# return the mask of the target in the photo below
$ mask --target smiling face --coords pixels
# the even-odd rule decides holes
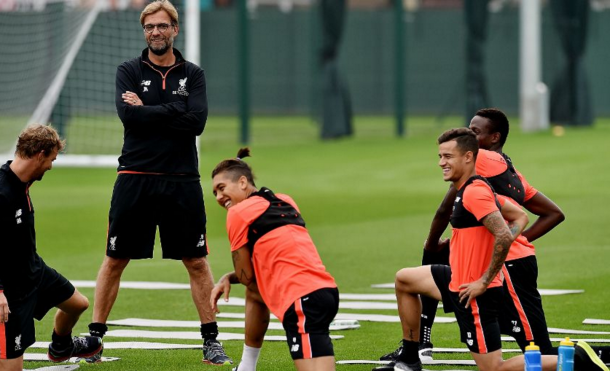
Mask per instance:
[[[32,180],[36,180],[41,181],[46,171],[51,170],[53,163],[57,157],[59,151],[58,148],[54,148],[50,154],[48,154],[43,151],[36,155],[36,168],[32,175]]]
[[[461,148],[458,148],[456,139],[439,144],[439,165],[442,169],[444,181],[450,181],[457,185],[466,180],[471,176],[474,171],[474,157],[471,151],[462,152]]]
[[[236,180],[233,179],[233,174],[225,171],[215,175],[213,179],[213,194],[215,195],[217,203],[222,207],[228,210],[231,207],[248,198],[249,195],[255,190],[253,186],[249,184],[246,176],[241,176]]]
[[[146,16],[143,21],[144,26],[149,25],[169,25],[166,31],[161,32],[158,27],[154,27],[151,33],[144,32],[146,41],[150,51],[156,55],[161,56],[168,52],[173,46],[174,39],[177,35],[179,30],[177,25],[173,25],[171,18],[165,10],[161,10],[157,12]]]

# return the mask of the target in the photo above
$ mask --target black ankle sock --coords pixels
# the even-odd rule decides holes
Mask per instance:
[[[98,337],[103,338],[108,329],[107,325],[102,323],[97,323],[93,322],[88,325],[90,335]]]
[[[57,347],[62,349],[65,348],[69,347],[71,345],[72,341],[71,332],[70,334],[61,336],[56,333],[54,329],[52,335],[52,343],[56,345]]]
[[[204,342],[211,339],[214,340],[217,338],[218,334],[218,329],[217,322],[213,322],[205,324],[201,324],[200,329],[201,335],[204,341]]]
[[[418,355],[419,342],[413,341],[409,341],[402,339],[403,346],[403,350],[399,356],[398,360],[408,364],[412,364],[419,361],[419,353]]]

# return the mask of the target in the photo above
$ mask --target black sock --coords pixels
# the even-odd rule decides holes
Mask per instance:
[[[419,342],[413,341],[408,341],[403,338],[403,350],[399,356],[398,360],[408,364],[418,363],[419,359],[418,349],[419,347]]]
[[[93,322],[88,325],[90,335],[98,337],[103,338],[106,333],[108,329],[107,325],[102,323],[97,323]]]
[[[205,324],[201,324],[200,329],[201,335],[205,343],[208,340],[216,340],[216,339],[218,335],[218,329],[217,322],[213,322]]]
[[[422,308],[420,323],[420,339],[419,337],[420,344],[431,344],[431,330],[435,319],[439,301],[425,296],[421,296]]]
[[[72,340],[71,333],[67,335],[62,335],[64,336],[58,335],[53,329],[52,338],[52,343],[58,347],[56,348],[64,349],[68,347],[72,344]]]

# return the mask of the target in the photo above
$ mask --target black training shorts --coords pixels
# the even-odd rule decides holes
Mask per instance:
[[[326,356],[334,356],[334,351],[330,336],[329,329],[330,324],[334,319],[338,311],[339,301],[339,293],[337,288],[323,288],[315,291],[298,299],[295,303],[293,303],[285,313],[282,324],[285,330],[289,349],[293,360],[302,359],[308,359]]]
[[[8,322],[0,325],[0,359],[14,359],[23,355],[26,349],[36,341],[35,335],[34,318],[38,320],[42,320],[48,311],[52,308],[71,298],[75,291],[74,286],[64,277],[54,269],[44,265],[41,280],[39,286],[29,295],[20,299],[7,298],[10,313]]]
[[[451,280],[451,270],[449,266],[441,265],[432,265],[431,270],[434,280],[441,293],[443,300],[443,306],[449,306],[454,312],[460,329],[461,341],[466,344],[471,352],[482,354],[490,353],[501,348],[501,339],[500,328],[498,318],[498,313],[502,298],[502,287],[491,288],[481,295],[472,300],[469,307],[466,309],[464,304],[460,302],[458,293],[449,290],[449,284]]]
[[[506,261],[502,269],[504,277],[504,301],[500,313],[501,334],[511,335],[516,340],[522,350],[533,341],[539,346],[542,354],[557,354],[549,338],[548,328],[542,304],[542,299],[537,288],[538,269],[536,257],[532,256]]]
[[[198,178],[191,176],[176,176],[141,174],[119,174],[114,187],[109,215],[109,226],[106,250],[106,256],[117,258],[143,259],[152,258],[156,231],[158,225],[163,254],[163,258],[179,260],[183,258],[205,257],[208,252],[206,236],[206,217],[202,189]]]

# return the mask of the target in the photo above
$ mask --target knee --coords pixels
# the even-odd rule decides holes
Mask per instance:
[[[107,256],[106,256],[103,263],[103,268],[105,271],[114,273],[121,274],[130,261],[129,259],[115,258]]]
[[[407,291],[410,281],[410,275],[409,277],[410,268],[403,268],[396,273],[395,280],[395,289],[399,291]]]
[[[209,268],[207,260],[203,257],[199,258],[184,258],[183,263],[187,269],[191,274],[204,274],[204,275],[209,273]]]
[[[81,313],[85,312],[89,307],[89,302],[88,298],[77,291],[75,297],[76,301],[75,302],[75,310]]]

